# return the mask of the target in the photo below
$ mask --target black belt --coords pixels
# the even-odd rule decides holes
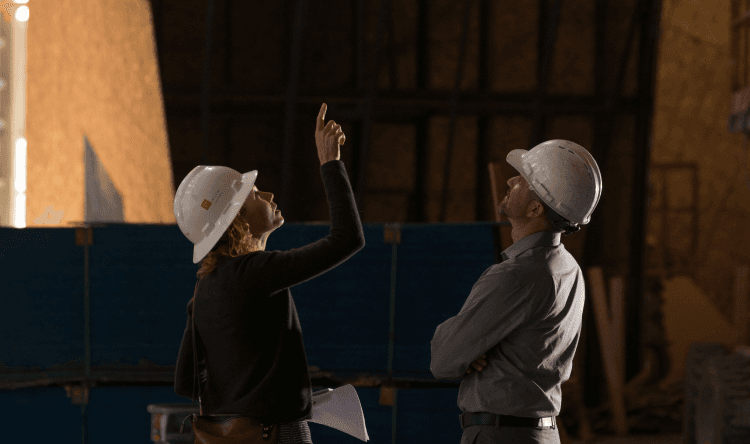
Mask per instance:
[[[474,413],[467,412],[459,415],[459,417],[462,429],[474,425],[489,425],[515,427],[536,427],[546,429],[556,429],[556,417],[531,418],[525,417],[520,417],[505,415],[501,415],[485,412]]]

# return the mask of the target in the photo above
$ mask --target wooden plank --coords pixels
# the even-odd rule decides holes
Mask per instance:
[[[596,318],[597,330],[599,338],[601,351],[604,358],[605,370],[609,392],[609,396],[615,422],[615,430],[618,436],[627,435],[628,431],[622,384],[618,382],[623,380],[622,369],[617,366],[616,355],[613,351],[614,341],[612,335],[612,326],[607,313],[607,303],[606,292],[602,269],[598,267],[592,267],[588,269],[592,293],[592,297]]]

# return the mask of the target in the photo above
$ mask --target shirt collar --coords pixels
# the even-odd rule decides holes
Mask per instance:
[[[561,233],[555,233],[548,231],[541,231],[527,236],[519,240],[503,251],[502,256],[503,260],[513,259],[528,250],[532,248],[547,246],[548,247],[554,247],[560,245]]]

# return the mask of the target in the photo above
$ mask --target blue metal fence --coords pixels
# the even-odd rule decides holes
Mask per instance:
[[[148,442],[150,417],[146,405],[186,402],[175,395],[169,385],[186,321],[185,303],[192,297],[199,264],[192,264],[192,246],[175,225],[114,224],[90,229],[94,241],[89,243],[84,229],[22,229],[0,228],[0,269],[6,273],[3,308],[0,312],[0,337],[5,338],[0,349],[0,414],[18,427],[18,442],[34,432],[34,442],[82,443],[105,443]],[[308,363],[345,378],[364,373],[430,380],[430,341],[438,324],[457,314],[478,278],[495,260],[492,223],[464,224],[406,224],[399,227],[400,241],[387,243],[384,224],[365,224],[366,247],[344,264],[322,276],[291,289],[302,325]],[[378,388],[357,387],[372,441],[390,442],[392,429],[401,442],[455,442],[461,438],[456,401],[458,388],[398,390],[398,408],[378,405]],[[285,224],[269,237],[266,250],[285,250],[304,246],[328,235],[329,224]],[[92,387],[83,408],[72,404],[61,387],[31,387],[39,385],[105,381],[142,381],[137,387]],[[335,430],[311,423],[314,440],[322,442],[357,440]],[[45,428],[39,429],[38,417],[45,417]]]

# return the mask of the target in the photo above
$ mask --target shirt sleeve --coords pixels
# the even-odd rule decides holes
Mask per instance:
[[[257,281],[264,293],[272,295],[283,289],[295,286],[321,275],[343,263],[364,247],[365,239],[354,196],[343,162],[339,161],[330,161],[321,166],[322,177],[330,208],[331,224],[330,234],[324,238],[301,248],[284,251],[263,252],[254,259],[254,266],[242,271],[250,280],[259,267],[263,274],[263,279]]]
[[[459,314],[447,320],[438,326],[431,342],[431,361],[430,370],[436,379],[452,380],[461,379],[468,369],[470,364],[495,346],[529,318],[530,310],[530,295],[533,290],[530,286],[522,287],[510,271],[496,271],[490,267],[477,281]]]

